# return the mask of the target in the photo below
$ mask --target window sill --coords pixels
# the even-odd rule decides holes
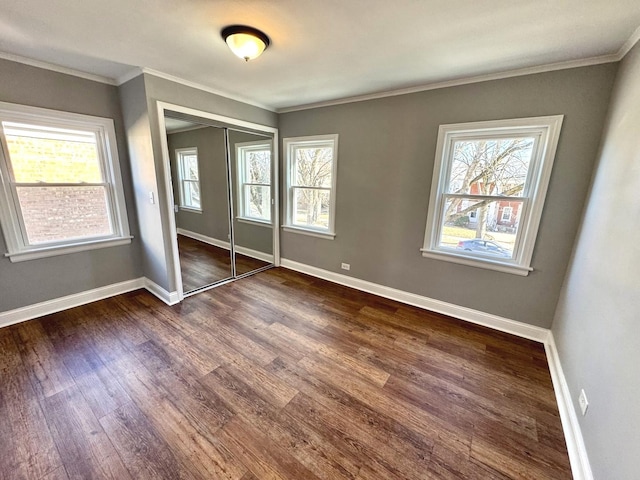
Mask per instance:
[[[255,219],[252,219],[244,217],[236,217],[236,220],[241,223],[244,223],[259,226],[271,228],[272,227],[272,223],[268,221],[263,221]]]
[[[198,209],[194,208],[180,206],[179,209],[182,211],[199,214],[202,214],[202,209]]]
[[[84,251],[130,244],[133,237],[130,236],[114,239],[108,239],[98,240],[61,246],[44,247],[36,249],[32,249],[20,252],[10,253],[4,255],[9,258],[12,263],[54,256],[69,254]]]
[[[301,227],[287,225],[282,227],[283,230],[288,232],[301,234],[310,236],[332,240],[335,238],[335,233],[326,232],[317,230],[306,229]]]
[[[521,276],[528,276],[529,272],[534,268],[499,261],[491,259],[472,257],[453,253],[421,249],[422,257],[446,261],[450,262],[474,267],[487,269]]]

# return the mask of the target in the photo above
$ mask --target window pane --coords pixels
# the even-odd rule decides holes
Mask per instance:
[[[199,178],[198,166],[197,155],[192,155],[182,155],[183,165],[183,178],[186,180],[198,180]]]
[[[271,190],[269,186],[263,186],[245,185],[245,209],[244,216],[251,218],[260,219],[270,221],[271,217],[271,193],[270,195]]]
[[[521,196],[525,185],[532,155],[535,138],[531,137],[519,138],[470,140],[455,141],[453,146],[451,170],[449,174],[447,193],[481,195]]]
[[[294,188],[294,202],[293,223],[296,225],[325,229],[329,229],[330,194],[330,190],[324,190],[300,188]]]
[[[183,182],[184,188],[184,199],[185,205],[183,206],[194,208],[201,209],[200,194],[200,187],[199,182],[185,181]]]
[[[245,174],[245,182],[250,183],[255,183],[270,184],[271,172],[270,151],[266,150],[267,151],[250,151],[246,153]]]
[[[9,154],[16,183],[36,183],[40,182],[55,183],[102,183],[103,179],[98,155],[96,135],[92,132],[69,130],[43,127],[7,122],[3,122]]]
[[[16,187],[29,244],[39,244],[71,239],[102,236],[114,234],[109,217],[107,202],[107,192],[105,187],[97,186],[67,186],[63,187]]]
[[[441,235],[438,243],[440,248],[452,248],[464,253],[486,255],[508,259],[513,257],[520,216],[524,205],[522,201],[508,200],[491,201],[462,198],[448,198],[445,202]]]
[[[333,149],[328,146],[323,148],[295,148],[295,154],[294,173],[295,185],[300,186],[327,187],[331,188],[331,180],[333,156]]]

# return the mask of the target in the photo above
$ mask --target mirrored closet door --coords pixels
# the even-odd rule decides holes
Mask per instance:
[[[165,109],[164,116],[173,199],[173,209],[183,295],[187,296],[270,267],[274,265],[274,232],[275,202],[273,136],[252,131],[243,130],[207,119]]]

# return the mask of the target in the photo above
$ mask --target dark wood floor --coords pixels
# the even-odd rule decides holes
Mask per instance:
[[[566,449],[543,348],[537,344],[281,269],[273,269],[186,299],[182,304],[170,308],[144,291],[133,292],[0,330],[0,477],[6,479],[114,478],[119,479],[402,479],[571,479]]]
[[[178,246],[180,254],[180,261],[183,284],[183,291],[188,292],[224,279],[231,277],[230,251],[178,234]],[[236,273],[240,275],[269,265],[269,263],[240,254],[236,253]]]

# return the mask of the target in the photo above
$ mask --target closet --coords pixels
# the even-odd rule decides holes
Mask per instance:
[[[159,109],[159,125],[166,142],[163,141],[165,169],[170,178],[168,198],[174,255],[178,260],[174,266],[179,296],[188,296],[270,268],[277,263],[278,248],[277,209],[277,176],[275,148],[277,129],[201,112],[202,116],[184,112],[175,107]]]

